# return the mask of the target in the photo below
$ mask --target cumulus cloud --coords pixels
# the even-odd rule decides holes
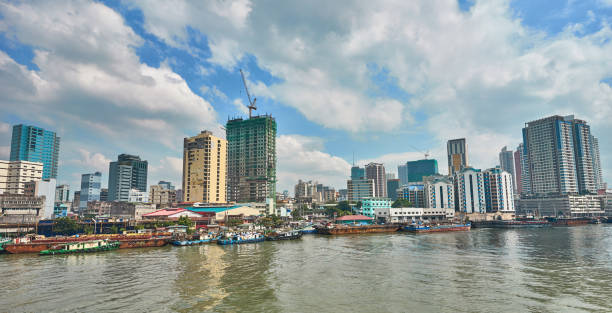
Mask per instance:
[[[83,168],[89,169],[90,172],[98,171],[103,172],[108,172],[109,164],[111,160],[100,153],[95,152],[93,153],[87,150],[83,149],[78,149],[79,158],[70,161],[68,161],[79,165]]]
[[[149,175],[151,184],[156,183],[161,180],[168,181],[172,182],[177,188],[181,188],[182,182],[182,178],[183,162],[182,158],[169,156],[165,156],[160,160],[156,162],[150,162],[149,169]]]
[[[310,137],[298,135],[282,135],[277,138],[276,142],[278,163],[277,166],[277,191],[288,190],[292,191],[295,184],[300,179],[311,180],[315,180],[320,183],[338,188],[346,188],[346,180],[350,173],[350,164],[343,159],[339,157],[331,155],[322,151],[324,148],[324,143],[323,139],[316,137]]]

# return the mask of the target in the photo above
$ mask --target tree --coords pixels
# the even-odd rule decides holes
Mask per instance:
[[[119,228],[115,225],[114,225],[110,227],[110,232],[111,234],[115,234],[119,233]]]
[[[397,199],[392,203],[392,207],[394,208],[411,207],[412,205],[412,203],[406,199]]]
[[[226,222],[226,226],[230,227],[234,227],[238,225],[242,224],[242,220],[241,219],[231,218],[233,219],[230,219]]]
[[[191,219],[187,216],[180,216],[177,222],[179,225],[183,225],[186,226],[191,227],[192,223]]]
[[[57,234],[66,235],[73,235],[79,232],[80,228],[76,221],[70,218],[66,217],[62,217],[55,220],[53,227],[53,231]]]
[[[356,205],[357,208],[361,208],[362,206],[362,202],[360,201],[358,201]]]
[[[350,211],[351,209],[350,205],[348,201],[340,201],[336,206],[337,209],[341,210]]]

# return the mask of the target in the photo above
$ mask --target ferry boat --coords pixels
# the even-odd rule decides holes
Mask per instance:
[[[471,229],[471,225],[468,221],[468,223],[461,223],[439,224],[412,224],[404,226],[402,230],[415,233],[442,232],[457,231],[466,231]]]
[[[265,237],[265,240],[272,241],[286,240],[290,240],[301,239],[302,235],[301,231],[288,231],[290,232],[276,233],[272,233]]]
[[[106,251],[114,250],[119,248],[119,241],[97,240],[92,241],[70,242],[55,245],[51,247],[51,249],[41,251],[39,255],[73,254],[71,253],[86,253]]]
[[[265,237],[259,233],[231,233],[225,235],[225,238],[217,239],[217,244],[221,245],[242,244],[262,242],[265,241]]]

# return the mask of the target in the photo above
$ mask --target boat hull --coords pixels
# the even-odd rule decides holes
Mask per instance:
[[[217,244],[222,245],[242,244],[254,243],[261,242],[262,242],[266,239],[263,237],[259,238],[257,238],[242,240],[225,239],[221,239],[217,240]]]
[[[286,236],[274,236],[266,237],[265,240],[270,241],[277,241],[288,240],[292,240],[301,239],[302,235],[301,233],[300,233],[296,235]]]
[[[316,229],[318,234],[329,235],[357,234],[370,233],[376,233],[397,232],[401,227],[394,225],[363,225],[361,226],[336,226],[332,228],[324,227],[317,227]]]
[[[119,249],[146,248],[149,247],[160,247],[165,245],[169,243],[169,238],[151,238],[149,239],[124,240],[119,240],[120,244]]]
[[[15,254],[38,253],[44,250],[49,250],[53,246],[61,243],[82,241],[88,237],[77,238],[73,237],[68,237],[66,238],[56,239],[52,240],[50,239],[34,241],[29,243],[9,244],[3,246],[7,253]],[[106,239],[120,241],[119,249],[141,248],[152,247],[158,247],[166,245],[169,241],[169,237],[154,237],[132,236],[122,236],[110,235]],[[99,236],[96,238],[106,238],[103,236]]]
[[[202,244],[209,243],[213,240],[211,239],[207,239],[203,240],[199,240],[183,241],[171,241],[172,245],[177,246],[185,246],[198,245]]]
[[[474,222],[472,227],[485,228],[537,228],[550,227],[552,223],[545,221],[487,221],[483,222]]]
[[[101,252],[115,250],[119,248],[119,244],[118,242],[116,243],[110,244],[106,246],[89,248],[78,250],[66,250],[62,249],[56,250],[44,250],[40,252],[40,255],[54,255],[71,254],[92,253],[97,252]]]
[[[402,229],[405,231],[415,233],[423,233],[440,232],[463,231],[467,231],[471,229],[471,224],[455,224],[451,225],[414,225],[416,226],[410,225],[406,226]]]

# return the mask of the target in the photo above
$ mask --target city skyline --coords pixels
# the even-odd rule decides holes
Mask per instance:
[[[447,139],[466,137],[471,165],[482,169],[498,166],[498,151],[504,146],[514,149],[521,141],[521,128],[527,122],[553,115],[572,115],[588,121],[599,142],[604,181],[612,181],[611,143],[604,135],[611,132],[609,103],[612,69],[601,61],[610,56],[611,48],[609,28],[603,24],[611,9],[600,2],[568,3],[565,17],[548,16],[567,4],[551,4],[548,9],[532,10],[526,2],[468,3],[434,2],[441,7],[435,14],[449,14],[457,18],[454,30],[420,20],[410,8],[375,8],[388,22],[359,17],[373,8],[349,6],[337,18],[299,19],[298,28],[283,24],[287,17],[299,15],[290,6],[267,9],[245,1],[237,13],[224,7],[188,7],[215,22],[219,28],[188,16],[176,25],[171,14],[136,5],[84,2],[41,4],[37,9],[25,4],[0,3],[0,59],[3,87],[0,100],[0,159],[9,160],[11,127],[18,124],[37,125],[62,137],[58,184],[68,183],[75,192],[82,174],[101,171],[103,188],[108,180],[108,163],[121,153],[138,155],[150,162],[148,187],[161,179],[180,185],[182,172],[182,139],[207,128],[223,137],[222,124],[234,117],[246,117],[246,97],[237,69],[244,69],[251,92],[259,99],[256,114],[272,113],[278,123],[277,152],[278,158],[277,191],[290,190],[298,179],[313,179],[340,189],[347,183],[353,151],[360,166],[373,162],[383,163],[388,172],[394,172],[399,164],[423,158],[423,151],[430,151],[430,157],[445,165]],[[440,35],[421,38],[436,50],[410,43],[402,47],[387,30],[404,26]],[[271,47],[282,43],[274,54],[244,39],[250,28],[265,33],[265,26],[282,30],[275,42],[265,42]],[[356,35],[364,36],[375,23],[379,23],[383,33],[371,34],[368,42],[349,40]],[[498,39],[476,39],[474,35],[490,26]],[[456,43],[452,52],[444,47],[454,37],[466,38],[466,44]],[[389,53],[402,52],[396,59],[369,46],[387,45]],[[317,40],[333,33],[341,35],[337,43]],[[109,48],[85,44],[82,38],[91,38],[95,43],[106,41]],[[345,56],[329,52],[338,46],[351,47]],[[575,48],[578,55],[559,55],[559,50]],[[343,18],[357,17],[360,23],[349,27]],[[64,19],[66,36],[52,22]],[[259,18],[263,12],[274,12],[264,24]],[[462,54],[465,65],[456,64],[454,53]],[[410,22],[395,18],[399,15],[416,17]],[[428,70],[412,70],[426,64],[432,65]],[[90,83],[90,77],[101,77],[102,81]],[[496,57],[502,56],[506,63],[497,63]],[[312,33],[301,33],[301,29],[312,29]],[[440,174],[446,174],[445,166],[440,166]],[[299,13],[309,16],[307,7]],[[183,31],[189,25],[194,33]],[[317,24],[330,26],[328,31]],[[470,49],[478,45],[483,51]],[[332,6],[329,12],[340,12]]]

